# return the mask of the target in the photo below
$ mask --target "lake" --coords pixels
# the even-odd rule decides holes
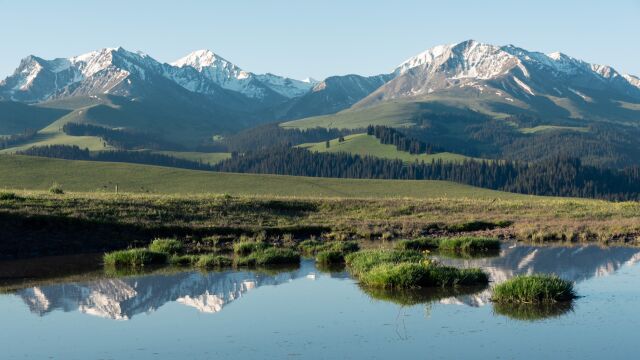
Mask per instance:
[[[303,260],[298,268],[245,271],[208,272],[160,270],[143,275],[119,276],[106,274],[97,266],[95,257],[53,258],[36,261],[0,262],[0,276],[3,292],[0,296],[0,359],[297,359],[482,358],[531,359],[550,358],[628,358],[636,351],[638,342],[640,285],[640,249],[619,247],[603,248],[595,246],[537,247],[505,242],[499,256],[485,258],[438,258],[441,262],[462,267],[481,267],[490,273],[493,285],[521,273],[552,273],[576,282],[578,297],[571,306],[549,307],[497,307],[490,302],[491,288],[473,288],[447,292],[435,290],[407,293],[373,292],[364,290],[343,270],[329,271],[317,268],[313,260]],[[31,270],[34,263],[47,271],[45,280]]]

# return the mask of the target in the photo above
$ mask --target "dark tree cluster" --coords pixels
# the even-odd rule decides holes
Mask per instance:
[[[408,137],[401,132],[393,128],[384,126],[373,126],[369,125],[367,129],[367,134],[375,136],[383,144],[390,144],[395,146],[397,150],[410,153],[411,154],[430,154],[443,151],[438,147],[424,142],[417,139]]]
[[[248,129],[220,140],[213,142],[207,146],[201,146],[199,150],[213,151],[236,152],[243,153],[251,151],[256,151],[282,145],[293,146],[304,143],[317,142],[321,142],[358,132],[362,132],[362,130],[349,130],[318,128],[306,129],[304,130],[283,128],[277,124],[268,124]]]
[[[115,148],[120,149],[132,150],[147,149],[157,150],[161,149],[170,150],[181,150],[181,146],[164,140],[151,134],[144,133],[123,129],[113,129],[101,126],[90,124],[75,123],[71,122],[64,125],[62,129],[66,134],[74,136],[94,136],[102,138],[107,144]]]
[[[23,133],[3,136],[0,136],[0,150],[12,147],[20,144],[29,140],[33,139],[38,132],[35,130],[25,130]]]
[[[74,160],[82,160],[112,162],[120,162],[145,164],[199,170],[212,170],[211,166],[205,163],[182,159],[162,154],[158,154],[147,151],[126,151],[122,150],[91,152],[87,149],[82,149],[78,146],[60,145],[50,145],[46,146],[33,147],[23,151],[17,152],[18,155],[24,155],[44,157]]]
[[[537,162],[531,163],[512,161],[467,161],[460,163],[437,161],[429,163],[404,163],[399,160],[392,160],[341,153],[319,153],[297,148],[277,147],[265,151],[253,152],[231,158],[212,167],[218,171],[274,174],[319,177],[377,179],[446,180],[480,187],[526,194],[560,196],[599,198],[613,200],[636,200],[640,198],[640,170],[634,168],[619,170],[583,165],[580,160],[560,156]]]

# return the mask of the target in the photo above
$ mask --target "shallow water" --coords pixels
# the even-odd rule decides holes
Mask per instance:
[[[83,275],[72,272],[65,277],[40,281],[31,279],[26,287],[5,278],[5,294],[0,294],[0,359],[175,359],[248,359],[423,358],[634,358],[640,318],[637,302],[640,297],[640,250],[631,248],[565,247],[535,247],[506,244],[499,256],[482,259],[439,259],[457,266],[481,266],[490,273],[493,281],[499,282],[521,273],[546,272],[576,281],[576,289],[580,296],[570,308],[536,309],[498,309],[489,300],[491,289],[462,289],[455,294],[433,292],[414,294],[367,294],[345,272],[327,273],[319,271],[312,261],[304,260],[299,268],[278,271],[166,272],[117,278],[107,277],[92,269]],[[0,270],[18,266],[14,263],[0,264]]]

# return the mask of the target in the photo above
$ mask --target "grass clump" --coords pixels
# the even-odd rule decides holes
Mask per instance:
[[[23,200],[25,199],[12,192],[0,192],[0,201],[16,201]]]
[[[335,264],[339,264],[344,263],[344,253],[340,251],[334,250],[326,250],[316,253],[316,262],[325,265]]]
[[[510,221],[501,220],[496,222],[484,221],[472,221],[455,224],[448,225],[447,228],[448,230],[456,232],[468,232],[488,230],[492,230],[498,228],[504,228],[512,225],[512,222]]]
[[[49,188],[48,191],[53,194],[64,194],[64,191],[61,185],[57,183],[53,183]]]
[[[396,243],[394,247],[398,250],[415,250],[420,251],[437,249],[439,247],[439,243],[438,239],[432,238],[418,238],[416,239],[412,239],[402,240]]]
[[[205,254],[207,255],[200,255],[194,265],[201,268],[216,268],[227,267],[231,265],[233,261],[229,258],[221,255]]]
[[[104,255],[103,260],[105,265],[116,267],[142,267],[150,265],[159,265],[167,263],[167,255],[163,253],[154,252],[147,249],[138,249],[123,250],[111,252]]]
[[[183,243],[176,239],[155,239],[149,246],[149,250],[154,252],[163,253],[171,255],[180,253],[183,249]]]
[[[494,238],[474,237],[468,236],[470,237],[465,237],[443,238],[439,240],[439,250],[470,253],[477,252],[496,251],[500,249],[500,241]]]
[[[370,270],[374,267],[383,264],[392,263],[390,264],[405,263],[419,263],[424,259],[422,254],[420,252],[408,250],[366,250],[352,253],[345,256],[345,261],[351,272],[355,277]]]
[[[488,275],[479,269],[460,269],[432,264],[416,263],[401,263],[397,264],[387,263],[379,265],[360,275],[360,280],[365,286],[399,289],[408,289],[426,287],[464,286],[483,285],[488,283]]]
[[[354,241],[333,241],[327,242],[316,240],[306,240],[301,242],[298,246],[298,248],[302,254],[309,256],[316,254],[320,252],[329,251],[335,251],[340,252],[344,254],[354,252],[359,250],[359,245]]]
[[[234,253],[239,256],[247,256],[255,252],[262,251],[269,248],[269,244],[262,242],[241,241],[233,245]]]
[[[169,264],[182,267],[193,266],[196,264],[200,257],[199,255],[174,255],[169,258]]]
[[[275,265],[290,264],[299,263],[300,259],[299,253],[291,249],[270,247],[262,250],[255,251],[246,256],[238,257],[236,260],[236,264],[240,266],[252,266]]]
[[[498,303],[548,303],[570,301],[576,297],[572,282],[560,278],[554,275],[521,275],[513,278],[505,282],[498,285],[494,288],[492,300]]]

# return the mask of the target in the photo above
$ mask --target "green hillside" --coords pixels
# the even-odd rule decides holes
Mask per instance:
[[[55,181],[68,191],[90,192],[94,191],[113,192],[117,183],[120,192],[183,193],[212,193],[238,195],[262,195],[312,197],[348,197],[379,198],[383,197],[436,198],[533,199],[534,197],[476,188],[448,182],[436,181],[370,180],[314,178],[268,175],[220,173],[121,163],[109,163],[65,160],[9,155],[0,155],[0,188],[13,189],[41,190],[49,188]]]
[[[0,101],[0,135],[10,135],[22,133],[27,129],[36,130],[41,129],[57,119],[67,114],[70,111],[62,109],[46,108],[37,106],[27,105],[21,103],[4,101]]]
[[[435,154],[424,154],[416,155],[406,152],[397,150],[395,145],[383,144],[373,136],[363,133],[346,136],[343,142],[339,142],[338,139],[331,140],[329,149],[326,146],[326,142],[311,143],[298,145],[311,151],[322,152],[343,152],[365,156],[367,155],[372,156],[389,159],[399,159],[408,162],[420,161],[429,162],[433,160],[454,161],[461,161],[472,158],[462,155],[446,152]]]

